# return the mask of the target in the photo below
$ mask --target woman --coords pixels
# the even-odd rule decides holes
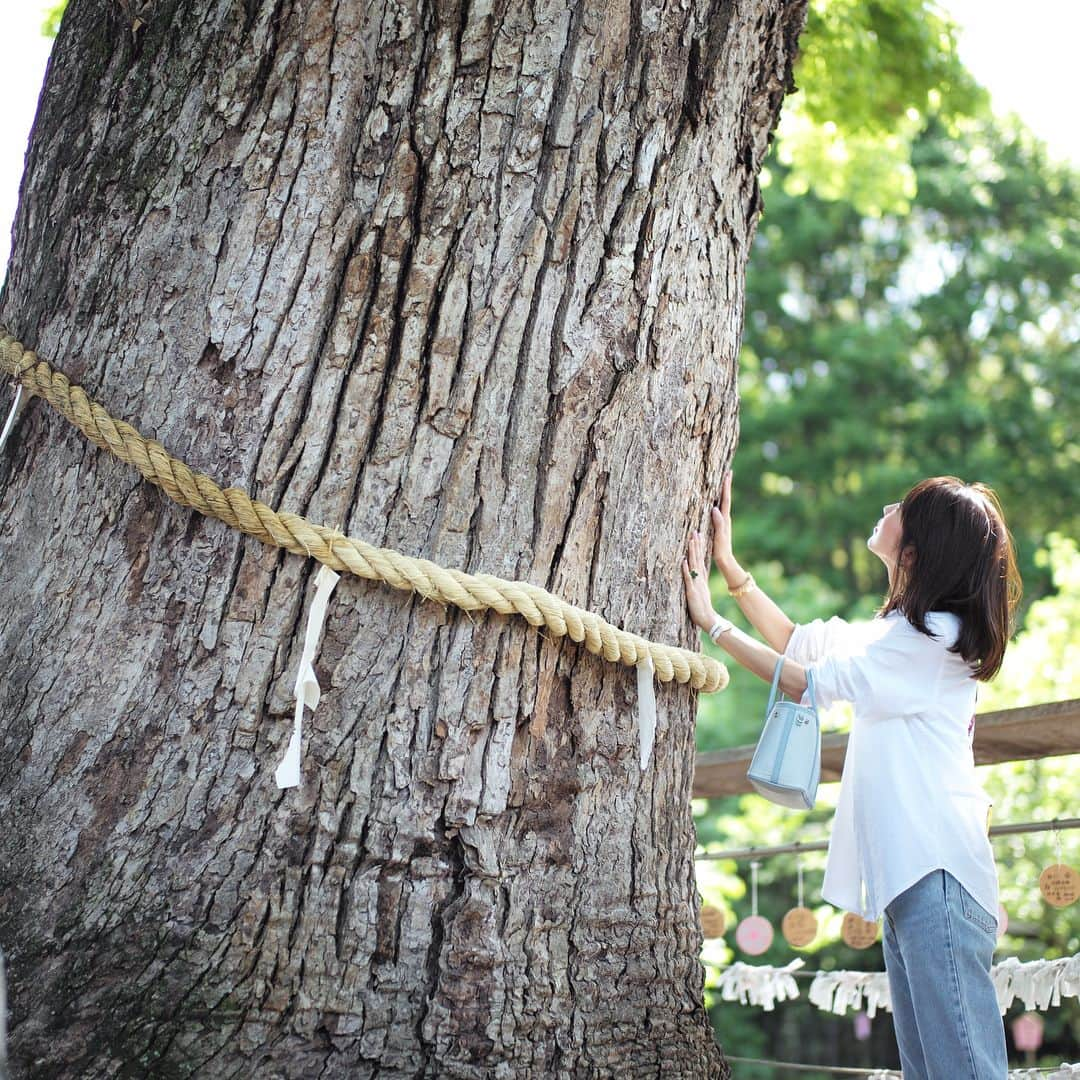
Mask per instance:
[[[713,557],[743,612],[771,648],[742,633],[712,609],[703,536],[694,532],[682,570],[692,620],[743,666],[770,684],[781,652],[785,658],[779,687],[791,697],[809,705],[807,670],[813,670],[816,704],[822,711],[840,699],[854,703],[854,712],[822,890],[824,900],[874,921],[884,915],[883,946],[904,1080],[1003,1080],[1008,1070],[1003,1021],[989,973],[997,934],[997,877],[988,834],[990,801],[976,779],[972,749],[977,683],[991,680],[1000,668],[1021,591],[1012,540],[993,490],[946,475],[921,481],[900,502],[887,505],[866,544],[888,569],[888,595],[873,619],[850,623],[837,617],[796,626],[736,563],[731,550],[731,473],[724,478],[720,508],[712,507]]]

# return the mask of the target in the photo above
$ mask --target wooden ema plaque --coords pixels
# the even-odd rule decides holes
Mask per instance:
[[[1058,863],[1045,868],[1040,875],[1039,888],[1045,900],[1054,907],[1064,907],[1074,903],[1080,893],[1080,874],[1069,866]]]
[[[853,913],[849,912],[844,915],[842,926],[842,937],[845,943],[856,949],[862,949],[870,947],[876,941],[878,933],[878,921],[865,920]]]
[[[812,943],[817,934],[817,921],[812,911],[805,907],[794,907],[788,911],[782,919],[781,926],[782,933],[787,942],[794,947],[803,947]]]
[[[767,950],[773,942],[773,928],[767,919],[759,915],[752,915],[744,918],[738,925],[736,929],[736,943],[743,952],[752,955],[759,955]]]
[[[701,906],[700,919],[704,938],[720,938],[725,932],[725,920],[723,912],[713,905],[705,904]]]

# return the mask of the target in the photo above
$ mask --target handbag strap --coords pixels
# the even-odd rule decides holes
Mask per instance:
[[[781,654],[775,667],[766,714],[771,713],[777,694],[783,664],[785,657]],[[817,711],[813,671],[808,667],[806,671],[808,687],[810,698],[810,707]],[[783,691],[779,691],[781,701],[785,700],[786,696]]]
[[[781,672],[785,657],[781,654],[775,667],[774,674],[770,690],[770,694],[766,711],[766,717],[771,713],[775,700],[780,680]],[[781,700],[784,700],[784,695],[781,691]]]

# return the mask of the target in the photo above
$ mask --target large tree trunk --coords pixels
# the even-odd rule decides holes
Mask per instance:
[[[678,569],[688,529],[703,522],[737,438],[736,354],[742,318],[743,270],[759,204],[756,177],[789,75],[805,0],[693,0],[664,5],[442,3],[430,6],[277,0],[73,0],[57,42],[32,139],[0,320],[107,407],[218,480],[371,542],[453,567],[531,581],[646,637],[696,648]],[[273,549],[176,505],[35,401],[0,463],[1,943],[7,955],[15,1065],[36,1075],[504,1077],[728,1075],[705,1015],[690,805],[696,694],[683,684],[658,685],[659,728],[652,766],[639,769],[634,673],[508,616],[473,616],[376,583],[344,577],[333,599],[318,664],[324,699],[305,727],[304,785],[279,793],[272,773],[291,732],[292,692],[316,563]]]

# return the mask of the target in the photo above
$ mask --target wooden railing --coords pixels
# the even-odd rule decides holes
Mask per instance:
[[[1065,701],[977,714],[974,747],[975,765],[1035,759],[1080,753],[1080,698]],[[710,798],[749,793],[754,790],[745,777],[754,751],[754,743],[729,749],[697,754],[692,796]],[[848,738],[847,733],[829,733],[822,736],[821,782],[838,781],[841,776]]]

